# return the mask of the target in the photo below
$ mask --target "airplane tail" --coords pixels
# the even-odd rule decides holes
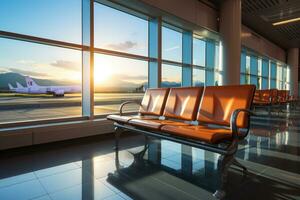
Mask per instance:
[[[24,88],[23,85],[22,85],[18,82],[16,82],[17,88]]]
[[[15,88],[10,84],[8,84],[9,90],[14,90]]]
[[[27,76],[25,78],[27,86],[28,87],[38,87],[38,85],[36,83],[31,77]]]

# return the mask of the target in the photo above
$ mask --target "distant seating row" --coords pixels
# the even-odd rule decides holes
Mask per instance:
[[[224,190],[228,169],[231,163],[241,167],[245,173],[247,169],[236,160],[234,156],[238,148],[238,141],[243,138],[248,134],[250,123],[250,111],[255,91],[255,85],[237,85],[233,86],[218,86],[196,87],[147,89],[141,103],[135,102],[126,102],[121,105],[119,115],[110,115],[106,118],[115,122],[116,148],[116,153],[118,150],[119,138],[121,133],[127,130],[141,133],[147,136],[152,136],[177,142],[221,154],[219,161],[219,169],[221,173],[221,187],[214,195],[218,198],[222,198],[225,194]],[[138,103],[140,106],[139,114],[127,116],[123,114],[123,107],[130,103]]]
[[[284,106],[288,104],[293,105],[297,102],[297,98],[288,94],[291,92],[288,90],[287,90],[267,89],[265,90],[256,90],[253,102],[253,106],[256,107],[265,107],[269,109],[270,112],[271,105],[272,106]]]

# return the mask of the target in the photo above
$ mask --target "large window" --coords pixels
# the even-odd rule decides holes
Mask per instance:
[[[268,89],[269,87],[269,60],[267,59],[262,59],[262,67],[261,74],[262,78],[261,87],[263,89]]]
[[[0,124],[9,122],[30,121],[49,119],[53,122],[78,119],[93,119],[95,115],[101,117],[107,114],[117,112],[121,103],[128,100],[140,100],[148,87],[171,87],[213,85],[219,85],[220,74],[219,63],[219,47],[216,41],[193,34],[193,30],[175,27],[166,21],[161,21],[160,17],[154,18],[109,1],[96,1],[91,5],[89,1],[75,0],[2,0],[0,6]],[[127,106],[125,111],[132,112],[137,110],[138,106]],[[94,6],[94,12],[91,12],[90,6]],[[90,26],[93,21],[95,26]]]
[[[5,31],[28,35],[45,38],[68,42],[81,44],[81,0],[18,0],[1,0],[0,5],[0,30]]]
[[[203,68],[195,67],[193,69],[193,86],[204,86],[205,84],[205,70]]]
[[[214,85],[219,85],[220,83],[220,74],[221,76],[219,65],[219,46],[217,42],[210,40],[206,40],[200,39],[196,36],[193,40],[193,85],[196,86],[200,86],[207,85],[205,86]]]
[[[206,43],[205,41],[194,37],[193,40],[193,82],[193,86],[204,86],[205,84],[205,71],[206,53]]]
[[[116,112],[119,110],[120,103],[130,100],[141,100],[145,91],[148,86],[148,62],[145,60],[141,60],[140,56],[148,57],[148,22],[145,18],[141,18],[136,16],[99,3],[95,3],[95,47],[99,49],[100,52],[96,49],[94,69],[94,115],[103,115]],[[133,104],[126,106],[126,111],[131,112],[137,111],[138,106]],[[106,51],[110,51],[110,55],[101,54],[101,51]],[[127,53],[127,58],[123,57],[122,52]],[[127,28],[123,28],[125,24]]]
[[[206,42],[203,40],[197,38],[193,38],[193,65],[195,65],[205,67],[206,59]]]
[[[111,56],[100,54],[95,54],[94,81],[95,94],[94,95],[95,103],[94,112],[96,115],[103,114],[101,115],[116,112],[119,110],[119,106],[123,101],[134,100],[141,100],[144,92],[147,87],[148,75],[147,77],[148,69],[148,63],[144,61],[133,59],[124,58],[115,56]],[[134,104],[126,107],[129,112],[137,111],[138,106]]]
[[[162,77],[161,86],[164,87],[181,87],[181,85],[182,69],[180,66],[174,65],[163,64],[162,67]]]
[[[110,50],[117,51],[139,55],[148,56],[148,21],[144,19],[135,16],[112,8],[95,2],[95,17],[94,21],[95,27],[95,47]]]
[[[256,85],[257,88],[260,88],[258,84],[258,58],[255,56],[251,55],[250,58],[250,84],[252,84]]]
[[[162,59],[165,60],[173,61],[181,63],[182,61],[182,33],[179,32],[170,28],[163,26],[162,29]]]
[[[6,122],[34,120],[76,116],[81,116],[81,51],[38,44],[8,39],[0,39],[0,50],[1,54],[0,67],[0,123]]]
[[[262,57],[253,53],[254,52],[249,52],[243,48],[241,55],[241,69],[240,84],[252,84],[256,85],[257,89],[268,89],[272,88],[283,89],[289,89],[289,77],[288,75],[289,71],[288,66],[282,63],[271,60],[265,57]]]
[[[271,67],[270,76],[271,74],[270,79],[270,87],[271,89],[275,89],[276,87],[276,72],[277,74],[276,67],[276,63],[272,61],[271,63]]]

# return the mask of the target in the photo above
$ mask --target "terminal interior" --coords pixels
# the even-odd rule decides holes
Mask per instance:
[[[210,199],[245,200],[300,200],[300,70],[300,0],[294,0],[110,0],[1,0],[0,8],[0,200],[175,200]]]

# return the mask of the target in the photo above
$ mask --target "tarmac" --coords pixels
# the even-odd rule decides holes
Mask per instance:
[[[48,119],[70,117],[77,117],[81,116],[81,95],[72,94],[68,94],[63,97],[42,96],[42,97],[32,95],[24,97],[16,95],[17,96],[8,96],[0,97],[0,123],[27,121]],[[94,111],[95,115],[104,115],[112,113],[118,112],[120,104],[125,101],[134,100],[138,100],[142,99],[143,94],[139,93],[95,93],[94,99],[95,104]],[[139,106],[130,104],[126,107],[125,111],[132,112],[137,110]]]

